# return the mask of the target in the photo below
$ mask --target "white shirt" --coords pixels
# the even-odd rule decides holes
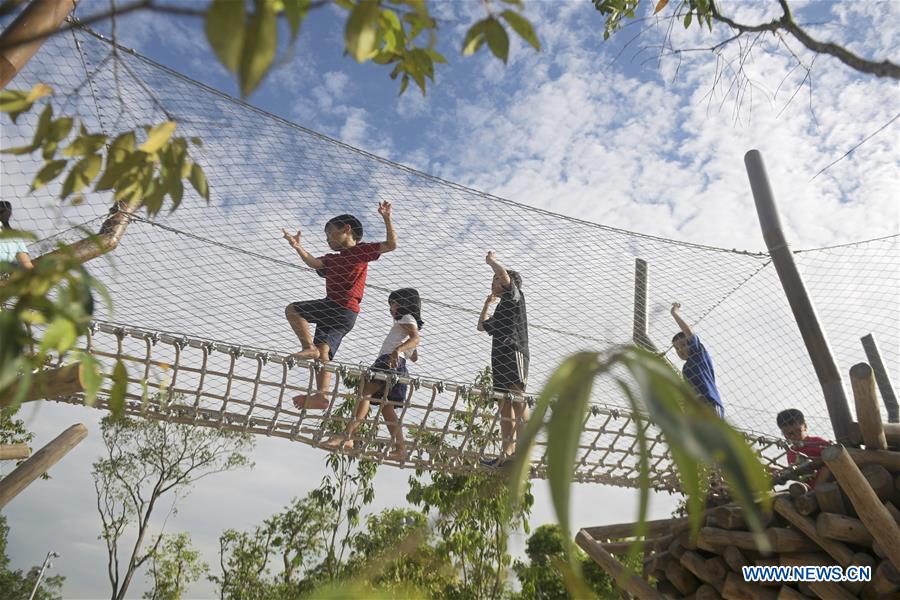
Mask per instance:
[[[398,320],[395,320],[393,325],[382,345],[379,356],[390,354],[409,337],[407,331],[404,330],[403,325],[413,325],[418,331],[418,326],[415,318],[411,315],[405,315]],[[405,358],[410,359],[415,349],[404,351]]]

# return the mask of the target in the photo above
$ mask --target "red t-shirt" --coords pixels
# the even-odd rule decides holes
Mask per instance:
[[[797,461],[799,455],[808,458],[817,458],[821,456],[823,449],[831,444],[831,442],[822,438],[815,436],[806,436],[799,445],[795,444],[790,447],[787,452],[787,460],[790,465]]]
[[[338,253],[332,253],[319,257],[326,267],[317,272],[326,279],[326,293],[327,297],[344,307],[355,312],[360,313],[360,303],[363,297],[368,265],[370,261],[377,260],[380,255],[380,243],[359,243],[352,247],[342,250]]]

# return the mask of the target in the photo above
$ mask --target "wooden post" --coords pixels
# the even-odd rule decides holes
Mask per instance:
[[[20,443],[18,444],[6,444],[0,445],[0,460],[15,460],[29,458],[31,451],[27,444]]]
[[[823,449],[822,457],[849,498],[860,518],[874,538],[883,549],[887,557],[895,567],[900,567],[900,527],[866,480],[862,473],[841,445],[836,445]]]
[[[873,571],[871,586],[872,596],[883,598],[900,591],[900,573],[888,561],[882,561]]]
[[[834,481],[829,483],[819,484],[815,488],[814,492],[818,508],[823,512],[828,512],[838,514],[846,514],[847,510],[840,487]]]
[[[87,428],[82,424],[75,424],[67,429],[33,455],[0,481],[0,509],[4,508],[9,502],[32,482],[46,472],[87,436]]]
[[[0,89],[6,87],[41,46],[47,37],[57,30],[64,19],[75,7],[77,0],[33,0],[0,34]]]
[[[798,513],[805,516],[809,516],[819,511],[818,503],[814,491],[812,491],[800,497],[794,499],[794,503]]]
[[[808,584],[811,590],[820,598],[824,600],[855,600],[856,596],[848,591],[838,583],[832,582],[809,582]]]
[[[673,561],[666,565],[665,571],[666,579],[675,586],[682,596],[687,596],[695,592],[700,585],[700,581],[689,571],[678,562]]]
[[[859,363],[850,368],[850,376],[852,389],[855,402],[857,417],[862,437],[867,449],[872,450],[887,450],[887,443],[880,411],[876,397],[875,380],[873,371],[867,363]]]
[[[900,410],[894,388],[877,346],[874,336],[870,333],[862,337],[861,341],[869,363],[873,370],[880,394],[888,415],[888,423],[900,423]]]
[[[606,551],[602,547],[592,536],[582,529],[576,536],[576,542],[598,565],[604,569],[620,587],[629,593],[638,597],[654,600],[664,600],[662,595],[655,590],[645,581],[635,573],[627,573],[625,567]]]
[[[726,578],[722,591],[722,596],[727,600],[776,600],[778,594],[774,589],[748,583],[743,580],[742,576],[734,573],[729,573]]]
[[[819,536],[830,539],[870,547],[873,541],[873,537],[866,529],[861,520],[852,517],[830,513],[820,513],[816,520],[816,530]]]
[[[633,341],[635,345],[653,352],[659,352],[649,337],[648,324],[649,282],[649,270],[648,263],[640,258],[635,258],[634,290],[634,309],[633,332]]]
[[[73,363],[60,368],[43,370],[34,374],[31,384],[22,401],[27,402],[41,399],[54,398],[73,395],[84,391],[79,378],[80,363]],[[13,384],[8,392],[0,398],[0,407],[8,406],[17,392],[18,384]]]
[[[764,239],[811,360],[822,389],[836,439],[839,443],[850,444],[854,442],[850,429],[852,419],[841,376],[824,332],[818,320],[814,306],[798,270],[781,226],[773,194],[767,176],[762,157],[758,150],[751,150],[745,154],[744,159]]]
[[[788,585],[783,585],[780,589],[776,600],[807,600],[807,597]]]
[[[900,452],[888,451],[871,451],[848,448],[847,451],[853,460],[861,467],[871,464],[877,464],[883,466],[891,471],[900,471]]]

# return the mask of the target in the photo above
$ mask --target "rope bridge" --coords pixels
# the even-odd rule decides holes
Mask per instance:
[[[680,369],[670,341],[677,328],[667,312],[672,302],[681,302],[683,315],[711,353],[727,420],[756,440],[769,463],[784,461],[774,414],[790,405],[805,411],[811,435],[830,435],[821,390],[768,255],[704,246],[619,230],[485,194],[354,148],[230,97],[170,69],[80,28],[50,39],[16,82],[22,88],[41,82],[53,86],[56,112],[78,116],[89,130],[109,134],[176,117],[179,135],[202,137],[204,146],[191,151],[207,173],[213,198],[209,205],[190,195],[176,211],[149,218],[134,214],[126,235],[110,259],[90,262],[89,271],[108,286],[115,312],[99,306],[89,351],[107,362],[121,356],[132,378],[127,412],[316,443],[347,420],[338,408],[356,392],[341,379],[363,377],[392,323],[387,300],[391,290],[413,286],[420,291],[425,324],[402,421],[410,444],[406,467],[468,470],[479,456],[496,454],[497,411],[475,379],[490,364],[491,342],[474,328],[492,280],[484,252],[495,249],[502,264],[522,274],[529,326],[530,363],[527,393],[536,394],[562,359],[580,350],[603,350],[632,342],[655,347]],[[308,391],[314,365],[286,358],[300,347],[283,314],[286,303],[323,297],[323,281],[302,263],[281,237],[281,228],[304,230],[304,244],[315,256],[328,252],[322,227],[335,214],[354,213],[365,226],[364,242],[383,239],[383,226],[375,208],[379,200],[393,202],[399,249],[371,263],[361,314],[332,364],[335,408],[329,413],[298,412],[288,394]],[[875,335],[889,369],[900,363],[900,235],[837,247],[801,251],[795,254],[839,364],[848,367],[864,358],[860,336]],[[90,193],[79,205],[59,204],[59,180],[32,193],[29,184],[41,165],[35,157],[2,155],[0,196],[15,202],[13,226],[35,232],[42,239],[28,247],[32,257],[98,229],[113,201],[108,193]],[[636,438],[627,400],[611,379],[601,378],[593,390],[592,410],[581,438],[577,478],[631,486],[637,481]],[[653,486],[674,490],[675,481],[665,449],[651,429]],[[37,114],[27,114],[3,127],[2,147],[25,145],[32,140]],[[603,204],[603,193],[593,190],[565,199],[574,215]],[[353,451],[383,461],[384,427]],[[531,475],[544,476],[540,444]],[[440,172],[440,156],[422,167]],[[646,204],[666,204],[668,198],[647,198]]]
[[[94,322],[83,348],[103,363],[108,374],[117,359],[127,365],[129,385],[124,412],[129,415],[252,434],[278,437],[316,446],[333,433],[345,430],[358,394],[358,382],[364,378],[391,379],[386,374],[369,372],[366,365],[296,361],[287,354],[104,322]],[[396,377],[398,381],[409,384],[407,400],[398,411],[408,446],[408,458],[401,462],[388,458],[390,439],[378,425],[379,413],[373,410],[353,449],[340,452],[400,467],[466,473],[481,469],[480,460],[499,454],[499,419],[496,404],[503,397],[477,385],[417,377]],[[576,463],[575,480],[636,488],[640,478],[635,425],[630,411],[594,405],[586,417]],[[679,485],[673,462],[657,430],[644,419],[644,430],[648,440],[651,487],[658,490],[678,491]],[[330,392],[331,408],[323,411],[297,410],[290,401],[291,395],[311,391],[316,370],[325,368],[337,376]],[[785,452],[782,441],[762,436],[747,436],[767,465],[777,470],[784,467]],[[531,478],[546,478],[545,438],[537,440],[530,471]],[[94,408],[106,409],[112,383],[107,377]],[[73,404],[84,404],[84,395],[77,394],[55,400]]]

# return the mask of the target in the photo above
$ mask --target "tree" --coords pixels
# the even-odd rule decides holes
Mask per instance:
[[[526,554],[529,562],[515,561],[513,568],[519,581],[521,589],[516,598],[526,599],[565,600],[573,597],[567,588],[559,565],[566,561],[566,544],[559,526],[554,524],[547,524],[537,528],[528,539],[526,543]],[[607,598],[614,597],[616,593],[614,582],[597,564],[579,549],[576,554],[589,589],[599,598]],[[635,559],[630,566],[640,567],[639,560]]]
[[[40,571],[40,566],[33,566],[26,572],[19,570],[10,570],[9,565],[10,561],[7,552],[7,548],[9,528],[5,517],[0,514],[0,600],[20,600],[30,596]],[[65,578],[60,575],[44,576],[34,596],[36,600],[57,600],[62,598],[62,586]]]
[[[93,464],[93,475],[102,527],[100,538],[105,541],[108,554],[107,574],[110,582],[112,600],[123,600],[136,570],[154,557],[162,546],[163,533],[158,533],[149,550],[142,550],[150,531],[150,519],[162,497],[171,492],[174,497],[169,511],[173,512],[178,501],[187,494],[192,484],[212,474],[241,468],[252,465],[246,455],[253,449],[253,440],[247,435],[160,421],[105,417],[100,427],[107,455]],[[129,553],[126,549],[124,572],[120,567],[120,541],[128,528],[133,528],[136,539]]]
[[[180,600],[186,591],[188,586],[198,580],[208,571],[208,567],[200,558],[200,553],[192,549],[190,535],[186,533],[180,533],[174,536],[165,535],[161,544],[152,551],[148,573],[148,578],[152,584],[152,591],[145,593],[143,597],[148,600]]]

